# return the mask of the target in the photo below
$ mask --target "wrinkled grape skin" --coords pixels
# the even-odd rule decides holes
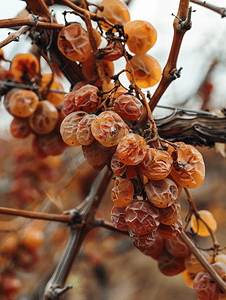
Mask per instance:
[[[134,71],[134,74],[137,85],[141,88],[146,88],[151,87],[158,83],[161,77],[162,72],[159,64],[158,61],[151,56],[147,54],[142,54],[140,55],[135,55],[130,61],[132,67]],[[128,79],[131,80],[132,78],[131,74],[127,72],[126,74]],[[125,69],[129,69],[129,65],[127,64]]]
[[[140,136],[136,134],[130,133],[120,139],[119,143],[116,150],[117,157],[125,164],[128,165],[138,165],[144,158],[146,154],[147,150],[147,146],[145,140]]]
[[[125,123],[122,119],[117,113],[110,111],[105,111],[98,115],[96,119],[92,122],[91,129],[92,133],[96,140],[98,140],[102,145],[106,147],[110,147],[118,144],[118,143],[123,136],[128,133],[127,125]]]
[[[50,133],[55,127],[57,123],[58,119],[58,113],[57,109],[53,104],[46,100],[39,102],[35,111],[29,118],[29,124],[32,130],[37,133],[41,135]]]
[[[111,221],[115,228],[122,231],[128,231],[128,226],[124,218],[125,207],[118,207],[114,205],[112,208],[111,213]]]
[[[126,207],[125,214],[125,219],[128,225],[134,234],[139,235],[143,235],[148,233],[152,231],[159,226],[160,222],[160,219],[158,209],[153,207],[150,203],[143,201],[138,201],[134,200]]]
[[[26,118],[33,114],[37,107],[39,102],[39,98],[38,98],[37,94],[32,91],[27,90],[19,88],[12,88],[6,95],[4,99],[4,105],[7,111],[14,116],[24,118]]]
[[[176,163],[173,167],[171,173],[172,176],[177,183],[184,187],[189,188],[196,188],[200,186],[203,182],[205,177],[205,167],[202,155],[201,154],[196,148],[190,145],[182,144],[178,145],[180,146],[177,150],[177,156]]]
[[[178,237],[174,238],[176,239],[170,239],[166,240],[165,245],[168,252],[175,257],[181,257],[185,258],[190,256],[191,254],[191,252],[185,243]]]
[[[135,96],[127,94],[125,94],[120,96],[114,101],[114,105],[113,106],[116,112],[117,113],[125,120],[135,120],[139,119],[143,111],[143,106],[140,100],[135,97]]]
[[[30,84],[32,79],[38,74],[39,74],[40,67],[39,66],[39,62],[36,56],[31,53],[19,53],[14,56],[11,63],[10,70],[12,73],[14,78],[16,78],[19,82],[27,84]]]
[[[169,276],[174,276],[184,271],[185,270],[184,259],[184,258],[172,256],[166,249],[160,254],[158,262],[158,266],[160,270],[164,275]]]
[[[146,21],[140,20],[133,20],[135,21],[128,22],[125,26],[124,28],[125,32],[128,36],[127,45],[130,51],[136,54],[144,54],[151,49],[154,45],[157,39],[157,32],[153,25]]]
[[[78,124],[76,136],[78,141],[81,145],[90,145],[95,139],[91,131],[91,125],[94,120],[95,120],[96,116],[97,115],[92,114],[88,114],[82,118]]]
[[[151,181],[147,184],[145,186],[145,190],[148,198],[151,203],[157,207],[162,208],[167,207],[174,203],[178,198],[178,189],[176,184],[171,180],[167,178],[163,178],[165,179],[155,181]]]
[[[77,111],[70,114],[63,120],[61,124],[60,131],[62,138],[66,144],[73,146],[77,146],[82,145],[78,142],[77,137],[77,132],[78,124],[82,119],[83,117],[87,115],[87,113],[82,111]]]
[[[161,223],[160,222],[158,234],[162,237],[168,239],[173,239],[177,237],[181,233],[183,228],[182,226],[182,222],[180,218],[177,221],[170,225],[165,225]]]
[[[92,49],[89,41],[89,37],[88,34],[82,26],[78,23],[74,23],[61,29],[58,36],[58,48],[64,56],[73,61],[83,62],[84,61],[88,59],[91,54]]]
[[[88,84],[76,91],[75,96],[75,102],[76,110],[85,111],[88,113],[90,113],[97,109],[100,104],[101,100],[101,99],[97,94],[97,92],[100,90],[96,87]]]
[[[122,163],[118,158],[116,153],[112,156],[111,163],[111,168],[115,175],[118,177],[129,179],[131,179],[137,176],[136,166],[129,166]]]
[[[98,5],[103,6],[104,6],[104,10],[102,11],[98,10],[97,14],[98,16],[106,18],[106,20],[115,25],[116,24],[120,24],[124,25],[128,22],[130,21],[130,14],[127,5],[121,1],[117,0],[104,0]],[[106,23],[102,22],[100,22],[104,30],[110,29],[109,28],[109,27]]]
[[[103,57],[105,60],[114,61],[120,58],[123,54],[124,48],[121,41],[119,40],[110,40],[107,45],[107,46],[101,49],[100,48],[100,52],[101,56],[103,53]]]
[[[217,300],[218,298],[219,293],[220,289],[216,283],[214,281],[212,277],[209,273],[205,272],[199,272],[196,276],[194,280],[193,287],[195,293],[200,300]]]
[[[124,207],[128,205],[133,199],[134,191],[134,187],[131,181],[126,179],[120,178],[116,178],[115,181],[114,188],[112,188],[111,193],[111,198],[115,206],[116,205],[118,207]]]
[[[176,199],[176,201],[174,203],[167,207],[163,208],[159,208],[160,218],[161,223],[162,223],[165,225],[170,225],[174,223],[179,217],[180,216],[181,208],[180,204],[179,199]]]
[[[158,232],[158,228],[155,228],[154,230],[144,235],[137,235],[133,233],[129,228],[129,231],[130,237],[133,243],[138,249],[143,250],[150,248],[154,243],[157,237]]]
[[[158,260],[161,253],[165,247],[165,239],[162,237],[158,235],[157,235],[156,239],[153,245],[149,248],[143,250],[142,252],[146,255],[151,257],[156,260]]]
[[[165,151],[160,150],[153,148],[149,148],[146,154],[144,159],[138,166],[138,170],[140,174],[142,174],[151,180],[159,180],[163,179],[168,176],[172,169],[173,165],[173,160],[169,154]]]

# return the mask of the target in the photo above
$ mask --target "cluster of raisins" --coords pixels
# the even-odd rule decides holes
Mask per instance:
[[[13,137],[18,138],[26,138],[33,133],[33,148],[37,156],[43,158],[49,155],[61,155],[67,145],[62,140],[59,131],[59,127],[61,122],[64,117],[58,107],[64,98],[63,94],[51,92],[45,92],[45,88],[49,85],[50,89],[63,90],[60,78],[55,75],[52,78],[52,74],[47,74],[39,75],[40,71],[39,62],[35,55],[31,54],[20,53],[14,56],[11,63],[9,71],[2,70],[1,74],[7,74],[10,72],[11,76],[6,78],[7,79],[12,78],[16,83],[21,84],[31,85],[33,81],[38,83],[43,89],[42,96],[46,96],[41,98],[41,92],[37,92],[18,87],[11,88],[5,95],[3,103],[6,109],[13,117],[10,128],[10,131]]]

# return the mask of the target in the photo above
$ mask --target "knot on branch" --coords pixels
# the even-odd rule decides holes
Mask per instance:
[[[188,11],[188,15],[186,19],[184,20],[180,19],[179,17],[175,16],[179,21],[178,27],[181,32],[184,33],[189,30],[190,30],[192,26],[191,17],[192,12],[196,12],[194,11],[192,11],[192,7],[189,7]],[[174,15],[173,13],[172,15]]]
[[[38,25],[39,20],[39,16],[38,15],[30,14],[28,16],[30,20],[31,23],[30,26],[35,27]]]
[[[221,18],[222,18],[226,17],[226,9],[224,8],[222,8],[221,11]]]
[[[172,81],[178,78],[180,78],[181,74],[181,70],[184,68],[180,67],[178,70],[176,68],[171,71],[170,74],[170,78]]]

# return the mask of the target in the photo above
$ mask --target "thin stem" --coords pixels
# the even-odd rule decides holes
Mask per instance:
[[[68,0],[61,0],[61,3],[68,6],[69,7],[74,10],[74,11],[84,15],[88,13],[91,20],[92,19],[94,21],[101,21],[107,24],[111,27],[113,27],[113,24],[105,19],[106,18],[100,17],[99,18],[96,14],[86,10],[76,5],[70,1]]]
[[[17,209],[7,208],[0,207],[0,214],[3,214],[15,216],[19,216],[27,218],[38,219],[42,220],[59,222],[66,223],[72,223],[70,216],[66,215],[51,214],[49,213],[37,212],[21,210]]]
[[[14,41],[14,42],[18,42],[19,41],[19,37],[27,31],[30,27],[31,26],[22,26],[19,30],[14,33],[10,33],[6,39],[5,39],[1,42],[0,43],[0,48],[2,48],[10,43]]]
[[[157,104],[160,99],[172,81],[179,77],[181,69],[177,70],[176,65],[183,38],[187,30],[191,29],[191,8],[189,8],[189,0],[180,0],[179,8],[178,10],[177,17],[175,17],[173,25],[174,29],[174,35],[168,60],[165,67],[163,71],[163,75],[159,84],[154,94],[151,99],[150,103],[150,107],[152,111],[153,111]]]
[[[191,207],[191,216],[193,212],[196,218],[197,226],[198,229],[198,220],[200,220],[206,227],[210,234],[213,241],[214,247],[214,249],[213,260],[216,255],[219,248],[219,244],[213,230],[212,230],[208,224],[200,215],[198,210],[196,206],[193,198],[190,192],[187,188],[184,188],[186,194],[190,203]]]
[[[101,227],[115,232],[127,235],[128,237],[128,231],[122,231],[114,227],[112,223],[107,221],[103,219],[95,219],[95,227]]]
[[[209,9],[221,15],[222,18],[226,17],[226,8],[222,7],[219,7],[215,5],[207,3],[206,1],[195,0],[191,0],[189,1],[199,5]]]
[[[203,256],[200,251],[193,243],[189,238],[183,230],[182,233],[181,232],[180,237],[190,250],[196,257],[201,264],[206,270],[213,278],[217,284],[224,293],[226,293],[226,285],[225,283],[213,268],[206,260]]]

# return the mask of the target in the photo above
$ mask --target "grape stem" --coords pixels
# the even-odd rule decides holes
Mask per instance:
[[[174,34],[170,52],[165,68],[164,68],[162,77],[160,82],[154,94],[153,95],[149,104],[152,111],[153,111],[162,96],[172,81],[179,77],[181,69],[177,70],[176,65],[180,49],[184,35],[191,27],[191,15],[192,11],[191,6],[189,9],[189,0],[180,0],[178,12],[176,17],[175,17],[173,25],[174,29]]]
[[[216,12],[216,13],[220,14],[222,18],[226,17],[226,8],[222,7],[219,7],[212,4],[209,4],[205,1],[195,0],[191,0],[189,1],[199,5],[209,9]]]
[[[189,223],[192,215],[193,214],[195,215],[197,224],[197,229],[198,227],[198,220],[200,220],[206,227],[210,234],[213,241],[214,246],[213,261],[214,263],[214,259],[219,249],[219,244],[213,230],[210,227],[207,223],[200,215],[198,210],[196,206],[193,198],[190,192],[187,188],[184,188],[186,194],[191,207],[190,206],[190,210],[188,214],[187,220],[187,224]],[[198,233],[198,228],[197,231]]]
[[[217,284],[224,293],[226,293],[226,285],[225,283],[213,268],[206,260],[203,256],[200,251],[193,243],[184,231],[182,231],[180,235],[180,237],[185,244],[187,245],[190,250],[196,257],[201,264],[206,270],[213,278]]]
[[[131,85],[135,90],[141,97],[142,101],[145,106],[147,110],[148,120],[149,118],[150,124],[150,133],[148,137],[148,138],[152,137],[151,136],[153,132],[153,138],[152,138],[148,140],[148,144],[150,142],[157,142],[159,147],[161,148],[160,138],[159,137],[157,127],[153,116],[152,111],[146,98],[145,95],[137,85],[136,82],[134,74],[134,71],[131,65],[128,55],[126,51],[124,51],[124,57],[125,57],[128,69],[127,71],[130,73],[132,78],[130,84],[131,82]]]
[[[122,231],[114,227],[112,223],[107,221],[103,219],[100,219],[96,218],[95,221],[95,226],[97,227],[101,227],[115,232],[124,234],[128,236],[128,234],[129,236],[128,231]]]

